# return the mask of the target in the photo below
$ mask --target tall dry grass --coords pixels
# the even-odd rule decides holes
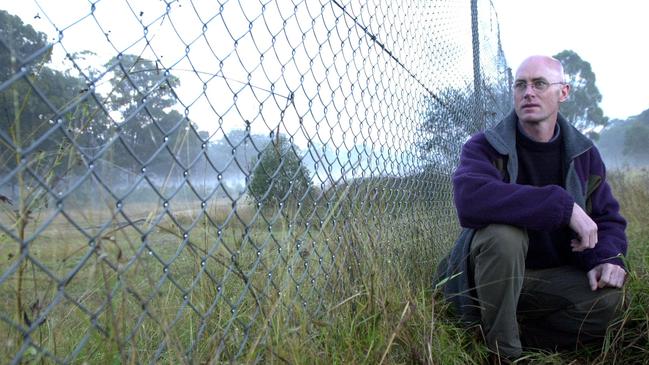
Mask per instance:
[[[449,212],[426,213],[427,207],[406,203],[401,210],[381,215],[392,202],[381,199],[360,202],[350,198],[346,187],[328,198],[330,216],[319,216],[313,211],[266,211],[242,207],[235,215],[221,205],[208,206],[204,215],[185,208],[173,216],[153,214],[137,229],[129,225],[102,236],[90,246],[86,237],[62,222],[32,241],[22,283],[22,301],[27,304],[26,319],[32,321],[48,311],[41,324],[29,335],[40,347],[22,346],[19,330],[0,320],[0,342],[9,358],[18,353],[26,363],[52,363],[54,358],[75,363],[133,363],[155,361],[159,363],[217,363],[232,360],[239,363],[340,364],[483,364],[488,357],[479,329],[459,327],[431,283],[435,263],[454,238],[433,222],[447,222]],[[625,309],[619,321],[612,327],[603,346],[569,353],[525,353],[525,361],[534,364],[649,364],[649,233],[649,173],[645,171],[611,172],[610,182],[628,221],[629,251]],[[4,283],[0,311],[14,314],[17,291],[13,280]],[[3,252],[14,252],[13,242],[3,237]],[[7,272],[11,259],[0,263],[0,271]],[[51,276],[35,264],[36,259],[49,269]],[[58,285],[67,277],[63,297]],[[292,242],[308,242],[300,247],[296,245],[277,246]],[[140,235],[147,223],[150,229],[146,238]],[[26,329],[25,318],[13,319]],[[305,229],[306,221],[313,222],[312,231]],[[86,260],[81,270],[74,266],[82,260]],[[189,227],[192,234],[183,237]]]
[[[363,280],[356,286],[353,294],[330,307],[323,317],[314,320],[305,315],[299,325],[291,328],[275,327],[269,346],[272,350],[271,363],[362,364],[482,364],[487,362],[488,356],[479,328],[466,329],[458,325],[448,313],[447,306],[433,289],[426,278],[413,279],[409,265],[417,265],[416,252],[400,265],[387,265],[371,252],[366,252],[362,264]],[[612,325],[602,346],[583,349],[573,352],[525,352],[520,364],[649,364],[649,213],[649,172],[645,170],[633,171],[618,171],[610,173],[609,180],[615,195],[621,204],[622,213],[628,221],[629,250],[627,263],[629,272],[625,290],[625,303],[618,321]],[[363,231],[366,227],[354,229]]]

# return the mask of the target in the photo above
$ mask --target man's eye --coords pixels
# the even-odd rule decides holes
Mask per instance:
[[[534,81],[534,87],[537,89],[543,90],[543,89],[547,88],[548,84],[546,81],[541,80],[538,80]]]
[[[527,87],[527,83],[525,82],[519,81],[514,84],[514,87],[518,89],[525,89]]]

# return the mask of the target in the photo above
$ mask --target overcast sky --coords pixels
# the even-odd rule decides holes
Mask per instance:
[[[599,0],[492,0],[499,17],[503,47],[509,64],[514,70],[526,56],[534,54],[552,55],[566,49],[572,49],[590,63],[597,77],[597,85],[603,96],[601,105],[606,115],[612,118],[625,118],[636,115],[649,108],[649,73],[646,69],[649,58],[649,0],[619,0],[615,1]],[[88,14],[88,2],[77,0],[73,3],[83,3],[85,6],[66,6],[64,11],[58,12],[49,0],[42,3],[49,8],[48,12],[56,11],[61,23],[66,24],[65,17],[69,20],[78,19]],[[25,20],[31,20],[32,14],[38,13],[34,1],[0,0],[0,7],[25,16]],[[76,35],[86,37],[90,35],[77,32],[66,32],[66,41]],[[113,32],[129,27],[112,27]],[[118,39],[117,34],[113,33],[113,39]],[[39,23],[46,23],[43,18]],[[146,12],[145,16],[154,13]]]
[[[599,0],[493,0],[499,17],[503,47],[509,63],[514,71],[526,56],[534,54],[554,55],[565,49],[572,49],[591,64],[597,78],[596,84],[603,96],[601,106],[607,116],[622,119],[638,114],[649,108],[649,23],[649,0],[619,0],[615,1]]]

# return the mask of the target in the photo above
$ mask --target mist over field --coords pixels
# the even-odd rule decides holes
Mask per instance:
[[[632,169],[649,168],[649,108],[639,115],[631,117],[625,120],[613,120],[609,122],[608,126],[601,131],[599,138],[596,142],[608,169]]]

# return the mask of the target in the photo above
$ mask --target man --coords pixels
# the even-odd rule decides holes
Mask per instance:
[[[472,137],[463,147],[459,165],[453,177],[455,203],[463,231],[440,274],[446,278],[445,293],[455,304],[464,320],[481,322],[488,348],[503,358],[515,359],[521,355],[522,347],[551,349],[572,348],[582,344],[601,340],[614,318],[622,297],[622,289],[626,275],[622,258],[626,253],[625,221],[606,181],[605,169],[599,153],[590,141],[559,114],[559,105],[568,98],[570,87],[564,80],[563,68],[558,60],[544,56],[531,56],[517,70],[514,85],[514,111],[493,128]]]

